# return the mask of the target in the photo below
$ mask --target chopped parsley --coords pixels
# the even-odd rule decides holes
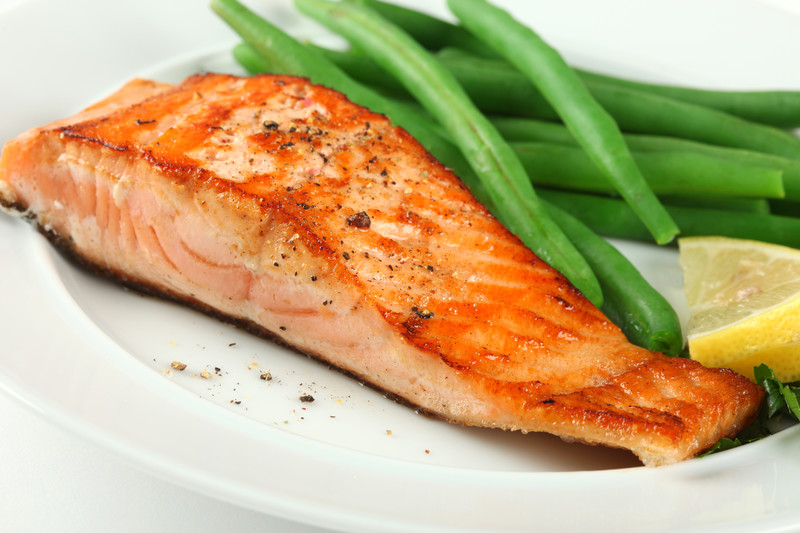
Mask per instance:
[[[766,394],[757,418],[752,424],[744,429],[734,438],[724,438],[700,456],[708,455],[733,448],[759,440],[778,432],[790,425],[800,421],[800,382],[788,383],[784,384],[777,377],[772,369],[767,364],[761,364],[754,368],[754,376],[757,383],[766,390]]]

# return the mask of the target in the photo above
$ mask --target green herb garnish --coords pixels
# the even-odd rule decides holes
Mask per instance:
[[[800,421],[800,383],[796,382],[783,384],[777,377],[772,369],[767,364],[760,364],[754,368],[754,375],[757,383],[766,390],[766,394],[757,419],[734,438],[723,438],[700,456],[705,456],[759,440],[776,433],[795,423]]]

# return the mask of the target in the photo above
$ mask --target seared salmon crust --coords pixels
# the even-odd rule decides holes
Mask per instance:
[[[251,328],[323,360],[369,384],[454,423],[556,434],[566,439],[630,449],[647,465],[665,465],[696,455],[723,437],[734,435],[755,417],[764,392],[741,375],[638,348],[562,276],[538,258],[476,201],[465,186],[403,130],[332,90],[295,77],[266,75],[249,78],[204,73],[174,86],[138,79],[78,115],[27,132],[5,145],[0,162],[0,200],[7,210],[24,213],[57,243],[97,270],[151,292],[177,299]]]

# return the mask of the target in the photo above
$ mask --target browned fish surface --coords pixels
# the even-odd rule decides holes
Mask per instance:
[[[221,75],[197,75],[174,87],[139,80],[79,115],[27,133],[5,146],[0,164],[0,198],[7,209],[25,212],[58,244],[97,269],[125,281],[249,325],[430,412],[456,423],[528,431],[547,431],[566,438],[631,449],[647,465],[663,465],[690,457],[742,428],[755,414],[763,392],[738,374],[656,354],[629,344],[619,329],[556,272],[537,258],[487,212],[460,182],[402,129],[392,127],[385,118],[347,101],[341,94],[298,78],[265,76],[245,79]]]

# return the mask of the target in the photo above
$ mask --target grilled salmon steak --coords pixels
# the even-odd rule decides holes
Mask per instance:
[[[725,436],[732,436],[753,419],[762,398],[762,390],[740,375],[638,348],[558,272],[539,259],[475,200],[466,187],[406,132],[335,91],[292,76],[238,77],[203,73],[174,86],[136,79],[107,99],[70,118],[25,133],[5,145],[0,162],[0,200],[7,211],[23,214],[64,251],[92,268],[132,286],[175,299],[243,325],[329,363],[363,381],[421,409],[458,424],[552,433],[567,439],[630,449],[647,465],[666,465],[695,455]]]

